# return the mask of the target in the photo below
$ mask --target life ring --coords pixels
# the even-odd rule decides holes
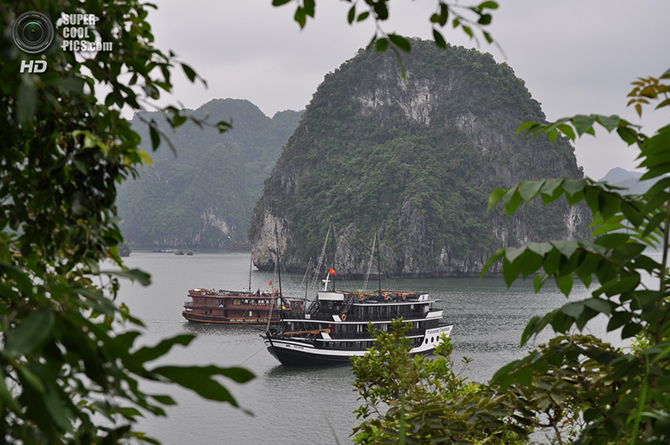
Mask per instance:
[[[388,300],[389,298],[388,294],[389,293],[385,294],[385,300]]]
[[[365,295],[363,294],[360,295],[360,300],[363,301],[365,297]]]
[[[343,320],[341,321],[346,321],[346,316],[344,313],[341,318]]]
[[[408,294],[404,293],[402,295],[403,300],[405,300],[407,295]]]

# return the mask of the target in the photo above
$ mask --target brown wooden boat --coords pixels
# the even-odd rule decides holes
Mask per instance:
[[[288,299],[281,297],[278,292],[258,292],[236,291],[197,288],[188,290],[188,295],[192,300],[184,303],[183,317],[190,322],[195,323],[244,324],[275,324],[280,322],[280,311],[291,311],[302,312],[304,301],[299,299]]]

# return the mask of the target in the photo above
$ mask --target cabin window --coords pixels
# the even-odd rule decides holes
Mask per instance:
[[[365,331],[363,329],[364,325],[360,324],[359,324],[357,325],[356,326],[356,331],[357,333],[361,333]]]
[[[241,300],[237,299],[235,299],[234,301],[233,299],[233,304],[235,305],[239,305],[241,304]]]

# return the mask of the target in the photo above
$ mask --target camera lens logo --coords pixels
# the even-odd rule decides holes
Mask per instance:
[[[39,12],[33,11],[21,14],[14,23],[12,29],[12,37],[17,47],[21,50],[27,53],[34,54],[42,52],[48,48],[53,41],[55,34],[53,25],[46,15]]]

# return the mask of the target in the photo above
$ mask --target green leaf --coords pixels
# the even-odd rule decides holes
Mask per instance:
[[[159,147],[160,143],[160,135],[157,129],[156,129],[153,125],[149,127],[150,132],[150,136],[152,144],[152,147],[154,151]]]
[[[397,47],[403,51],[408,52],[410,52],[411,48],[411,46],[409,40],[404,37],[401,36],[396,34],[392,34],[388,35],[388,37],[393,44]]]
[[[613,115],[608,117],[599,115],[596,116],[596,121],[602,125],[608,132],[612,132],[613,130],[617,128],[621,120],[619,116]]]
[[[517,278],[518,278],[521,271],[522,264],[521,261],[509,262],[505,257],[503,260],[503,277],[508,287],[510,287]]]
[[[384,52],[388,49],[389,43],[387,39],[385,38],[381,38],[383,39],[377,39],[375,45],[376,51],[379,52]]]
[[[552,241],[551,243],[564,257],[570,258],[579,247],[579,242],[575,241]]]
[[[485,273],[489,270],[491,266],[505,256],[506,248],[499,248],[494,253],[486,262],[483,267],[479,278],[480,280],[484,277]]]
[[[627,323],[622,330],[621,338],[624,339],[630,338],[636,336],[641,330],[642,332],[642,328],[639,324],[633,323]]]
[[[593,123],[595,122],[596,116],[592,115],[587,116],[585,115],[577,115],[573,117],[572,122],[577,132],[580,136],[592,130]]]
[[[549,275],[544,271],[542,271],[536,275],[534,279],[534,287],[535,293],[538,293],[542,288],[546,282],[549,277]]]
[[[165,395],[152,395],[151,397],[158,402],[164,405],[171,406],[177,405],[177,404],[171,396]]]
[[[546,317],[542,318],[537,316],[533,316],[522,333],[520,345],[523,347],[533,335],[535,335],[541,331],[547,323]]]
[[[363,21],[367,19],[370,13],[368,11],[364,11],[366,12],[361,13],[358,17],[356,21],[359,22]]]
[[[442,35],[437,29],[433,28],[433,37],[437,46],[444,49],[447,49],[447,45],[446,41]]]
[[[245,369],[236,367],[228,368],[220,368],[215,366],[199,367],[187,367],[165,366],[154,369],[152,372],[162,376],[172,382],[192,390],[204,398],[214,400],[227,402],[236,407],[239,405],[227,389],[211,377],[222,375],[229,378],[238,383],[244,383],[254,378],[254,374]]]
[[[614,260],[621,261],[631,259],[636,257],[642,253],[646,248],[647,246],[643,244],[631,242],[628,242],[617,247],[613,250],[611,258]]]
[[[562,192],[560,188],[564,181],[564,178],[559,178],[555,179],[550,179],[546,180],[541,190],[543,201],[545,205],[556,200],[561,196]]]
[[[38,346],[50,335],[55,322],[55,317],[54,313],[47,309],[42,309],[31,314],[12,332],[8,333],[5,346],[7,353],[15,356],[17,355],[30,354]]]
[[[501,199],[507,193],[507,189],[498,188],[493,191],[489,197],[487,212]]]
[[[544,260],[543,256],[537,254],[530,250],[526,250],[520,259],[521,263],[521,272],[523,277],[525,278],[536,272],[541,268]]]
[[[630,238],[630,235],[623,233],[611,233],[599,237],[599,238],[594,241],[594,244],[602,246],[608,249],[612,249],[621,246],[626,243],[627,243]]]
[[[481,25],[486,25],[490,24],[492,20],[492,16],[489,14],[482,14],[478,20],[477,23]]]
[[[647,223],[643,232],[641,236],[642,238],[646,238],[650,234],[666,219],[667,215],[659,212],[651,218],[651,220]]]
[[[474,36],[474,34],[472,30],[469,26],[463,25],[462,24],[462,28],[465,33],[472,39]]]
[[[63,406],[58,396],[56,388],[50,384],[45,387],[45,391],[43,395],[43,403],[54,422],[61,431],[71,432],[73,430],[72,425],[67,414],[71,414],[67,408]]]
[[[498,7],[499,6],[497,2],[488,0],[490,1],[485,1],[481,3],[478,7],[480,10],[487,9],[497,9]]]
[[[617,129],[617,133],[621,138],[623,140],[629,145],[634,144],[638,142],[638,137],[637,133],[631,128],[627,126],[619,126]]]
[[[132,355],[133,359],[140,363],[143,363],[154,360],[165,355],[174,345],[178,344],[183,346],[187,346],[196,337],[191,334],[183,334],[161,341],[158,345],[151,347],[143,347]]]
[[[137,280],[141,284],[145,286],[151,284],[151,275],[139,269],[130,269],[126,270],[122,270],[118,271],[114,270],[104,270],[100,272],[103,274],[114,275],[131,279],[133,281]]]
[[[313,18],[315,14],[315,0],[303,0],[303,6],[306,15],[311,17]]]
[[[525,122],[517,128],[516,133],[517,135],[525,130],[528,130],[525,134],[524,136],[528,136],[534,132],[538,127],[542,127],[540,126],[542,125],[536,122]]]
[[[550,243],[537,243],[529,242],[525,247],[539,255],[544,257],[547,254],[553,249],[553,245]]]
[[[289,3],[291,0],[272,0],[272,4],[275,8],[276,7]]]
[[[563,276],[558,279],[558,286],[559,288],[566,297],[570,294],[573,284],[574,279],[572,274],[568,274],[564,276]]]
[[[195,70],[188,65],[184,63],[181,63],[182,68],[184,72],[190,81],[193,82],[197,76]]]
[[[561,124],[556,127],[562,132],[562,133],[570,139],[574,141],[576,137],[572,127],[566,124]]]
[[[569,195],[575,195],[576,193],[583,192],[586,185],[585,179],[580,179],[574,180],[570,179],[566,179],[562,185],[565,192]]]
[[[354,22],[356,15],[356,4],[353,4],[348,13],[348,17],[347,19],[349,24],[351,24]]]
[[[530,386],[532,382],[533,374],[532,370],[530,367],[526,367],[521,369],[515,374],[515,376],[520,385],[525,386]]]
[[[613,312],[608,323],[607,328],[608,332],[615,330],[627,323],[632,319],[632,315],[627,312]]]
[[[502,198],[506,211],[509,216],[512,216],[513,214],[523,202],[523,198],[521,197],[520,193],[517,192],[516,188],[510,188],[507,192]]]
[[[605,300],[598,298],[593,298],[583,300],[584,305],[591,308],[598,312],[608,315],[612,314],[612,307],[610,303]]]
[[[545,180],[534,181],[530,181],[523,181],[518,185],[519,192],[524,201],[528,202],[535,198],[539,193],[545,182]]]
[[[621,210],[627,220],[631,222],[635,227],[639,227],[644,221],[644,217],[638,208],[632,204],[628,202],[621,202]]]
[[[7,276],[9,278],[14,281],[14,283],[19,291],[26,295],[32,294],[33,288],[33,284],[31,280],[27,274],[22,270],[10,264],[2,263],[2,270]]]
[[[619,198],[609,193],[603,193],[598,194],[598,210],[602,217],[606,221],[619,211],[621,202]]]

